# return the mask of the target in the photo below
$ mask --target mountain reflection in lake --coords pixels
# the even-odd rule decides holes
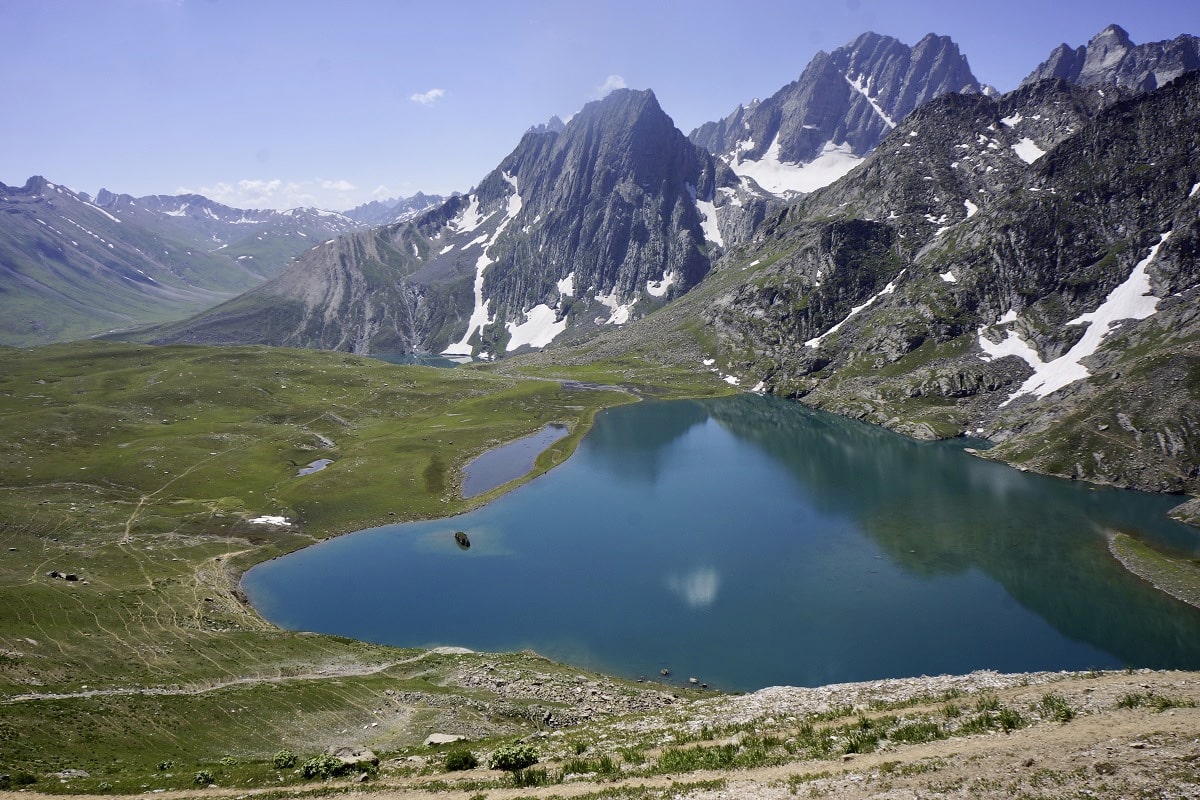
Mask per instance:
[[[1185,552],[1200,553],[1200,536],[1164,516],[1175,499],[1095,487],[1027,474],[969,456],[960,443],[921,443],[772,398],[741,396],[713,401],[646,402],[604,411],[568,463],[481,509],[455,519],[388,526],[336,539],[256,568],[246,575],[245,586],[257,608],[276,624],[407,646],[460,645],[479,650],[531,649],[580,666],[627,676],[656,675],[663,666],[728,690],[967,671],[1200,666],[1200,612],[1157,592],[1121,568],[1106,552],[1105,531],[1119,529]],[[472,546],[466,553],[454,544],[453,531],[468,531]]]

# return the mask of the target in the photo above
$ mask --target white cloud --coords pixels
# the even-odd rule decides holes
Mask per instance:
[[[423,93],[415,93],[410,96],[411,101],[424,105],[428,105],[433,103],[437,100],[445,95],[445,90],[440,88],[435,88]]]
[[[608,76],[604,82],[594,90],[594,98],[601,99],[606,96],[614,90],[628,88],[625,79],[619,75],[613,74]]]
[[[281,210],[299,207],[314,207],[333,210],[349,208],[361,202],[355,185],[346,179],[331,180],[319,178],[287,181],[277,178],[267,179],[243,179],[233,182],[222,181],[196,188],[180,187],[175,192],[179,194],[196,193],[231,207],[251,209],[276,209]]]

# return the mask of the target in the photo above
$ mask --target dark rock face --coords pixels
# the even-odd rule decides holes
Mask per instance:
[[[1065,43],[1060,45],[1022,82],[1022,86],[1049,78],[1057,78],[1084,86],[1112,84],[1136,91],[1149,91],[1159,87],[1188,71],[1200,69],[1200,38],[1190,35],[1182,35],[1173,40],[1135,45],[1125,30],[1116,25],[1110,25],[1091,39],[1087,45],[1071,48]]]
[[[675,128],[650,91],[619,90],[587,106],[558,131],[554,125],[528,131],[513,152],[468,195],[454,197],[410,222],[352,234],[308,251],[279,278],[234,301],[159,334],[158,341],[253,342],[368,352],[420,351],[500,354],[523,343],[541,347],[546,342],[518,326],[586,329],[601,324],[620,324],[691,288],[706,275],[725,238],[749,232],[764,213],[765,203],[738,199],[737,179]]]
[[[1194,310],[1200,295],[1200,73],[1191,73],[1150,94],[1090,89],[1051,80],[1032,84],[998,99],[959,95],[941,97],[912,113],[853,174],[769,219],[760,230],[761,247],[734,251],[728,258],[742,264],[767,263],[709,305],[704,317],[719,338],[722,359],[748,383],[917,436],[949,436],[970,430],[1004,443],[991,454],[1047,472],[1154,490],[1200,490],[1200,360],[1194,352],[1200,317]],[[1089,321],[1089,315],[1127,289],[1139,263],[1156,311],[1135,313],[1133,299],[1123,302],[1111,322]],[[1033,366],[1057,361],[1056,369],[1075,369],[1080,379],[1028,385]],[[1103,335],[1084,342],[1094,324]]]
[[[514,152],[478,188],[482,203],[513,188],[500,174],[512,175],[523,202],[519,216],[498,241],[494,250],[496,262],[485,277],[484,290],[502,316],[511,317],[539,303],[558,300],[557,282],[573,274],[576,298],[615,293],[623,303],[646,293],[646,284],[673,275],[675,291],[685,291],[703,278],[711,264],[696,199],[713,202],[716,186],[716,167],[710,155],[689,143],[660,108],[652,93],[619,89],[602,102],[588,104],[560,133],[528,134]]]
[[[690,134],[691,140],[732,163],[760,160],[769,157],[793,164],[805,164],[819,157],[830,143],[848,145],[850,153],[861,158],[871,152],[896,124],[920,105],[947,92],[981,93],[986,89],[975,79],[964,56],[949,37],[928,35],[912,48],[893,38],[867,32],[831,54],[818,53],[799,78],[764,101],[739,107],[723,120],[702,125]]]

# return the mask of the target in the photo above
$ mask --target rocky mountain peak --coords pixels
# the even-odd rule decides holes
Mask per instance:
[[[1091,38],[1087,44],[1073,49],[1064,43],[1053,50],[1048,58],[1022,81],[1022,85],[1050,78],[1058,78],[1084,86],[1113,84],[1139,91],[1149,91],[1163,85],[1187,71],[1200,68],[1200,37],[1182,35],[1173,40],[1135,45],[1125,30],[1113,23]]]
[[[741,105],[723,120],[703,124],[689,135],[693,142],[720,156],[737,174],[756,183],[762,190],[778,196],[813,191],[841,177],[873,150],[898,122],[925,102],[948,92],[982,93],[987,89],[976,80],[959,48],[949,37],[929,33],[912,48],[893,37],[867,32],[831,53],[818,52],[798,79],[761,103]]]

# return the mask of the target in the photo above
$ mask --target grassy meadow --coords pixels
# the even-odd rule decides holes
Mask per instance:
[[[457,686],[450,676],[488,657],[399,650],[332,637],[277,630],[245,604],[236,581],[248,566],[333,535],[389,522],[453,515],[489,499],[504,489],[465,502],[460,491],[462,465],[479,453],[558,421],[572,432],[540,456],[535,475],[568,457],[598,409],[635,400],[628,392],[578,387],[481,368],[439,369],[389,364],[346,354],[266,348],[170,347],[88,342],[0,351],[0,773],[42,791],[136,791],[187,786],[199,769],[228,777],[265,763],[281,748],[311,753],[340,742],[365,743],[384,751],[411,745],[441,724],[500,734],[531,729],[520,703],[495,704],[487,692]],[[581,370],[579,378],[621,375],[659,395],[719,393],[728,389],[714,377],[646,364]],[[248,784],[285,781],[284,773],[255,768]],[[323,471],[297,477],[297,468],[319,458],[333,459]],[[264,515],[287,517],[286,527],[252,523]],[[538,669],[577,671],[538,660]],[[432,605],[413,614],[447,613]]]

